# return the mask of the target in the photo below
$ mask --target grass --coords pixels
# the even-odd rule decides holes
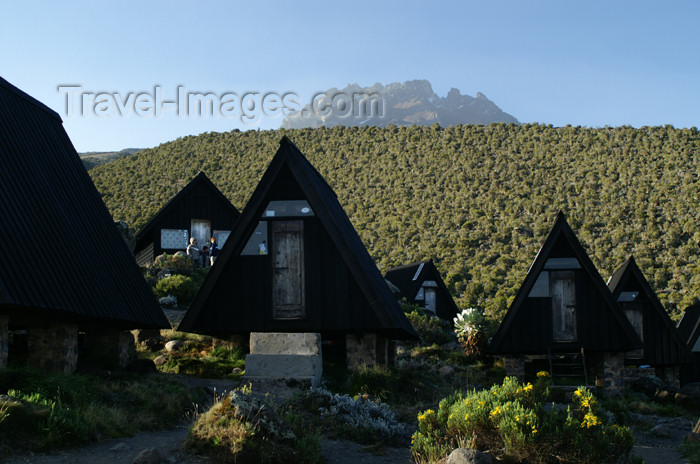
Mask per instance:
[[[106,437],[128,436],[141,431],[163,428],[179,421],[192,412],[195,404],[205,398],[204,391],[193,391],[180,383],[161,375],[140,376],[121,374],[116,374],[108,378],[79,374],[64,374],[48,375],[29,369],[10,368],[0,371],[0,448],[2,452],[9,451],[46,450],[56,448],[76,446]]]
[[[689,464],[700,464],[700,442],[696,441],[686,441],[679,447],[679,451],[682,457],[683,457],[687,460]]]

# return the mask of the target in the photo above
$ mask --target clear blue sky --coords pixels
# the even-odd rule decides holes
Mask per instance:
[[[101,2],[90,1],[46,2],[0,0],[0,75],[60,113],[77,151],[105,151],[131,147],[149,147],[186,135],[210,131],[278,127],[282,117],[261,117],[256,125],[244,125],[239,118],[177,117],[173,109],[158,116],[111,116],[66,114],[66,93],[58,92],[58,85],[80,85],[85,92],[129,93],[151,92],[159,85],[166,100],[176,97],[178,84],[190,91],[243,94],[249,92],[295,93],[303,105],[315,92],[356,82],[362,86],[427,78],[442,97],[452,86],[473,97],[479,91],[521,122],[590,126],[649,125],[700,126],[700,1],[490,1],[438,2],[384,1],[326,2],[137,1]]]

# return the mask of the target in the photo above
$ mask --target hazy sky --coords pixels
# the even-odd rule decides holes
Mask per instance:
[[[452,86],[471,96],[481,92],[520,122],[590,126],[649,125],[700,126],[700,1],[491,1],[436,2],[384,1],[325,2],[137,1],[102,2],[88,1],[52,2],[0,0],[0,76],[59,112],[77,151],[105,151],[131,147],[150,147],[185,135],[234,129],[277,128],[283,118],[263,115],[245,124],[235,111],[215,117],[188,115],[173,103],[156,112],[157,103],[149,104],[148,98],[174,101],[179,92],[223,94],[293,94],[302,106],[317,92],[355,82],[362,86],[418,79],[429,79],[436,93],[444,97]],[[122,108],[103,102],[98,106],[79,92],[121,97]],[[67,96],[87,98],[87,104],[68,113]]]

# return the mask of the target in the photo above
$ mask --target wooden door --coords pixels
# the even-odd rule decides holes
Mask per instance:
[[[552,314],[553,330],[553,341],[575,341],[577,337],[576,324],[576,302],[575,293],[574,272],[564,271],[551,273]]]
[[[196,238],[197,242],[197,246],[200,252],[203,246],[209,246],[210,239],[211,235],[211,224],[209,220],[197,219],[191,219],[191,235],[189,236]]]
[[[623,303],[623,307],[624,313],[642,342],[644,341],[643,332],[643,322],[642,305],[638,303]],[[625,356],[628,359],[642,359],[644,355],[644,349],[637,349],[626,353]]]
[[[295,319],[305,317],[304,264],[303,235],[303,221],[295,220],[293,221],[274,221],[270,223],[272,232],[271,239],[273,294],[273,319]]]
[[[436,314],[436,292],[434,288],[425,288],[424,296],[425,300],[425,310],[433,312],[431,313]]]

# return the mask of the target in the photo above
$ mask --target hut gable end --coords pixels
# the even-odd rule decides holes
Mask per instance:
[[[219,259],[213,267],[182,322],[178,330],[221,335],[254,332],[317,332],[330,336],[353,332],[371,332],[392,338],[412,338],[416,335],[328,184],[291,141],[284,136],[278,150],[241,215]]]
[[[542,354],[559,352],[598,351],[626,351],[640,347],[640,342],[631,325],[619,308],[598,272],[560,211],[550,233],[532,264],[526,277],[488,349],[492,354]]]
[[[632,256],[616,270],[608,281],[608,285],[614,298],[637,331],[641,331],[641,336],[644,346],[643,350],[628,353],[627,359],[634,364],[673,365],[691,361],[687,346],[661,303],[636,263]]]

